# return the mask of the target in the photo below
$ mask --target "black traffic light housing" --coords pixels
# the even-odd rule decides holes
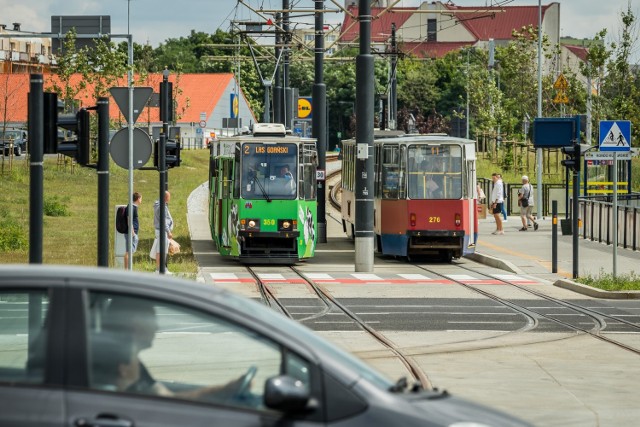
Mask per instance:
[[[54,154],[59,153],[70,157],[74,157],[78,163],[83,166],[89,165],[90,161],[90,114],[88,110],[84,108],[81,109],[75,114],[58,115],[58,102],[56,93],[44,93],[44,153],[49,154]],[[75,139],[71,140],[58,140],[58,127],[72,131],[75,135]]]
[[[581,167],[581,146],[578,142],[574,142],[574,144],[570,146],[562,147],[562,153],[569,157],[561,161],[561,164],[566,167],[575,172],[579,172]]]
[[[177,141],[171,140],[167,140],[166,145],[165,154],[166,152],[165,160],[167,168],[179,167],[181,163],[180,155],[181,147],[181,143]],[[154,167],[159,168],[159,140],[154,140]]]

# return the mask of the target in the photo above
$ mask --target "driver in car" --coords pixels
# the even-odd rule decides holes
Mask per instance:
[[[253,366],[239,378],[224,385],[197,388],[193,390],[174,392],[162,383],[155,380],[139,358],[139,353],[143,350],[151,347],[157,331],[155,308],[150,304],[129,299],[114,298],[108,308],[103,327],[103,338],[95,341],[93,348],[93,363],[94,381],[111,390],[174,397],[195,400],[219,400],[240,399],[251,387],[251,382],[257,369]]]

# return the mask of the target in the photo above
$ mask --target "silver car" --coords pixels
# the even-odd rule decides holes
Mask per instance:
[[[0,426],[122,426],[519,426],[527,424],[502,413],[452,397],[449,393],[399,387],[348,353],[335,347],[303,326],[259,304],[214,287],[173,278],[95,268],[32,266],[0,266]]]

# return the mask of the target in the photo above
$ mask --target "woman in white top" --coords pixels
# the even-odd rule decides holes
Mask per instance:
[[[494,184],[491,195],[491,204],[492,212],[494,216],[496,224],[496,230],[492,234],[496,235],[500,235],[504,234],[502,223],[501,213],[504,200],[503,183],[498,173],[492,173],[492,179]]]

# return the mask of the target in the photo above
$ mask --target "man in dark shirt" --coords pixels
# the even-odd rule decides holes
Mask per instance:
[[[132,216],[133,229],[132,252],[135,253],[137,249],[138,241],[139,243],[138,232],[139,228],[138,211],[138,207],[142,201],[142,197],[140,193],[136,192],[133,195],[133,218]],[[124,258],[124,263],[125,269],[129,269],[129,240],[131,237],[131,233],[126,233],[126,252]],[[129,213],[129,206],[127,209],[127,216]]]

